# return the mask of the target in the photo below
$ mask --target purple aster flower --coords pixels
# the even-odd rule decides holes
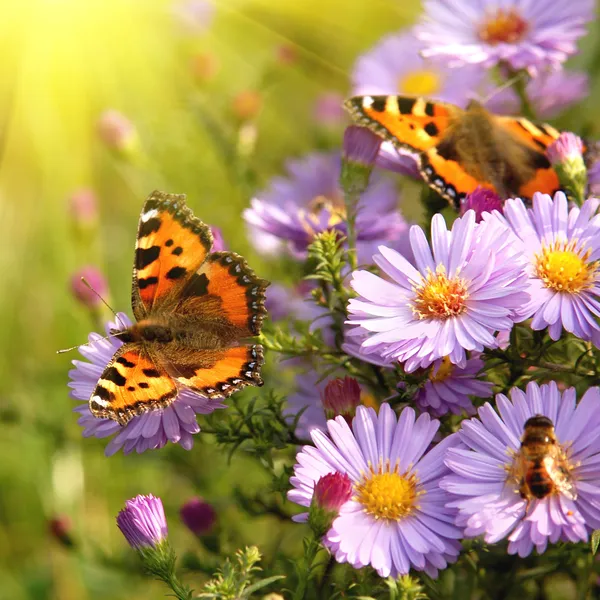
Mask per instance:
[[[519,319],[518,310],[528,300],[526,275],[523,270],[524,260],[512,243],[517,241],[506,224],[497,219],[475,224],[475,211],[469,211],[454,222],[450,232],[441,214],[434,215],[432,222],[432,250],[420,226],[413,226],[410,231],[410,239],[416,262],[416,268],[398,253],[381,245],[374,261],[390,280],[386,280],[367,271],[354,271],[351,285],[360,296],[349,301],[349,324],[362,327],[355,334],[366,333],[361,349],[384,359],[392,359],[401,362],[407,372],[430,366],[433,362],[447,356],[452,363],[464,368],[466,364],[466,352],[498,347],[495,332],[511,329],[514,322]]]
[[[316,233],[333,229],[346,233],[346,210],[344,198],[339,185],[341,162],[339,153],[313,153],[300,160],[288,161],[288,177],[274,177],[269,188],[252,201],[252,207],[244,211],[244,219],[256,230],[251,239],[260,238],[263,234],[285,241],[294,255],[302,258],[306,256],[306,249]],[[362,262],[361,242],[384,241],[397,238],[407,225],[397,210],[398,195],[393,183],[374,172],[369,186],[359,201],[356,225],[359,257]]]
[[[382,367],[392,368],[396,361],[390,358],[385,359],[381,357],[369,347],[363,347],[363,344],[369,336],[368,332],[360,326],[351,326],[346,324],[344,328],[344,342],[341,347],[345,353],[362,361]]]
[[[159,545],[166,540],[168,533],[167,524],[161,499],[150,495],[139,495],[127,501],[124,508],[119,513],[117,517],[117,524],[130,546],[138,550],[148,547],[153,548]]]
[[[469,415],[473,415],[475,410],[470,397],[486,398],[492,395],[493,383],[481,379],[481,372],[485,363],[479,358],[468,359],[464,368],[457,367],[446,358],[436,361],[431,368],[428,378],[423,387],[420,388],[414,398],[415,403],[420,411],[427,412],[435,417],[440,417],[450,412],[454,414],[460,414],[464,412]]]
[[[465,106],[485,76],[484,69],[469,66],[458,71],[451,71],[442,62],[423,59],[420,53],[424,46],[411,32],[399,32],[385,37],[373,48],[359,58],[355,64],[352,76],[353,95],[364,95],[397,94],[413,96],[424,96],[452,103],[461,106]],[[416,161],[410,152],[396,149],[390,142],[383,142],[377,163],[380,167],[416,178],[420,177]]]
[[[91,333],[88,338],[89,343],[79,347],[79,352],[90,362],[73,360],[74,369],[69,372],[70,397],[84,402],[74,409],[79,415],[78,423],[84,428],[82,436],[103,438],[115,435],[105,448],[105,455],[110,456],[122,448],[125,455],[135,450],[138,454],[149,449],[162,448],[169,441],[180,444],[184,448],[189,450],[193,445],[193,435],[201,430],[196,419],[196,414],[208,414],[219,408],[226,407],[221,402],[208,399],[183,387],[173,403],[164,409],[153,410],[134,417],[124,427],[109,418],[95,418],[89,410],[88,402],[102,373],[116,351],[124,343],[114,336],[104,340],[98,333]],[[106,325],[106,334],[110,334],[111,329],[122,329],[131,325],[129,318],[123,313],[117,313],[118,321],[110,322]]]
[[[446,506],[450,497],[439,486],[440,479],[450,473],[443,461],[445,454],[456,436],[451,436],[427,451],[440,424],[424,413],[416,420],[413,408],[405,408],[398,418],[388,404],[382,404],[378,416],[374,409],[359,406],[351,428],[341,416],[327,422],[328,433],[315,429],[311,434],[314,446],[306,446],[298,453],[294,476],[289,480],[294,489],[288,492],[288,499],[302,506],[309,507],[318,481],[329,473],[346,474],[352,482],[353,496],[339,508],[339,514],[322,540],[340,563],[347,562],[358,569],[370,564],[383,577],[407,574],[411,568],[423,571],[433,577],[459,554],[461,531],[454,525],[455,513]],[[305,513],[293,518],[304,523],[309,516]]]
[[[529,81],[526,86],[526,94],[538,118],[549,119],[555,117],[568,107],[581,101],[589,95],[589,76],[582,72],[567,71],[561,69],[540,74]],[[520,113],[521,103],[513,87],[504,88],[496,93],[497,84],[493,88],[490,84],[489,99],[486,104],[486,109],[498,114],[513,115]]]
[[[481,221],[484,212],[491,212],[495,209],[502,213],[503,201],[495,191],[481,187],[477,187],[474,191],[467,195],[461,202],[460,211],[462,216],[468,210],[474,210],[477,222]]]
[[[594,215],[600,202],[596,199],[589,199],[580,207],[574,207],[569,211],[566,196],[559,191],[553,199],[548,195],[537,193],[533,195],[533,208],[528,210],[520,199],[510,199],[504,205],[504,218],[497,213],[486,215],[485,220],[506,220],[519,238],[521,250],[527,261],[526,271],[529,281],[530,300],[522,306],[521,315],[525,318],[533,318],[531,326],[535,331],[547,328],[551,339],[558,340],[563,329],[585,340],[594,340],[596,344],[600,343],[599,327],[595,317],[600,316],[599,294],[600,271],[597,262],[600,258],[600,216]]]
[[[416,29],[416,35],[426,46],[423,57],[444,57],[450,66],[458,66],[466,64],[481,64],[489,68],[499,63],[506,64],[515,70],[526,69],[533,74],[546,67],[557,68],[571,55],[577,52],[576,41],[586,32],[585,25],[594,19],[594,0],[546,0],[535,2],[524,2],[520,0],[504,0],[492,3],[482,0],[427,0],[424,4],[424,20]]]
[[[548,543],[586,541],[590,532],[600,527],[599,486],[600,468],[600,395],[597,387],[590,388],[577,405],[575,391],[572,387],[561,393],[555,382],[541,386],[531,381],[524,392],[516,388],[511,389],[511,401],[501,393],[496,396],[497,411],[488,403],[479,409],[479,417],[464,421],[458,434],[462,443],[447,450],[445,463],[454,473],[442,479],[441,487],[457,497],[449,506],[458,508],[457,524],[464,527],[467,537],[483,535],[486,542],[493,543],[507,537],[509,541],[508,552],[523,557],[529,555],[535,546],[539,554],[544,552]],[[551,419],[557,444],[551,444],[556,461],[560,461],[569,485],[531,490],[523,481],[524,474],[519,457],[526,421],[537,414]]]
[[[217,517],[217,513],[212,505],[199,497],[193,497],[181,506],[180,511],[180,515],[181,519],[191,532],[198,536],[206,535],[212,531],[216,523]]]

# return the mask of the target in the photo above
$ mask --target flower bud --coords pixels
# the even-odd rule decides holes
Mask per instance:
[[[296,47],[289,43],[282,43],[276,47],[275,52],[275,59],[277,63],[281,66],[289,66],[294,65],[297,61],[298,57],[298,53]]]
[[[151,495],[139,495],[127,501],[124,508],[119,513],[117,517],[117,524],[130,546],[137,550],[150,547],[151,548],[159,546],[167,538],[168,532],[162,501]]]
[[[350,423],[356,412],[356,408],[360,403],[361,390],[357,381],[353,377],[345,376],[343,379],[339,378],[329,381],[326,386],[322,395],[322,402],[326,415],[327,419],[332,419],[339,415],[343,416],[346,421]]]
[[[483,212],[490,212],[497,210],[502,213],[504,203],[498,194],[492,190],[480,187],[477,187],[473,192],[469,194],[461,201],[460,212],[462,216],[469,210],[474,210],[476,217],[476,222],[479,223],[482,219]]]
[[[232,104],[232,111],[236,118],[242,121],[246,121],[254,119],[258,114],[262,107],[262,96],[258,91],[249,89],[238,93],[234,98]]]
[[[203,52],[193,55],[190,62],[190,69],[193,76],[196,81],[201,84],[210,82],[218,74],[220,67],[220,62],[218,58],[215,54],[208,52]]]
[[[51,518],[48,523],[48,528],[51,535],[65,547],[72,547],[74,544],[71,534],[72,525],[68,517],[62,515]]]
[[[579,137],[570,132],[564,132],[546,149],[546,154],[558,176],[559,182],[571,200],[575,201],[579,205],[584,203],[587,185],[587,172],[583,157],[583,142]]]
[[[75,298],[87,307],[93,309],[98,307],[102,302],[100,298],[106,296],[108,288],[105,278],[102,274],[96,267],[90,265],[81,268],[74,273],[71,278],[71,291]],[[86,285],[82,279],[85,279],[90,286]]]
[[[360,195],[365,191],[369,183],[370,175],[378,155],[382,140],[368,128],[352,125],[345,129],[342,154],[342,165],[340,177],[340,184],[346,195]]]
[[[98,216],[97,199],[95,193],[90,189],[84,189],[76,190],[69,198],[69,210],[75,222],[84,227],[88,227],[96,223]]]
[[[137,133],[132,123],[121,113],[113,109],[109,109],[102,113],[98,122],[98,132],[100,139],[111,149],[123,153],[133,150],[137,142]]]
[[[317,537],[322,537],[330,528],[333,522],[338,515],[340,508],[352,497],[352,485],[350,479],[346,473],[334,472],[321,477],[315,485],[314,491],[309,510],[308,522]]]
[[[216,523],[216,512],[211,504],[198,497],[189,500],[181,506],[180,513],[181,519],[191,532],[198,536],[206,535],[211,532]]]

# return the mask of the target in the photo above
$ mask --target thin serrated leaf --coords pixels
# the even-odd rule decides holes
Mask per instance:
[[[249,595],[262,588],[267,586],[276,581],[281,579],[285,579],[285,575],[278,575],[274,576],[258,581],[244,589],[244,595]]]

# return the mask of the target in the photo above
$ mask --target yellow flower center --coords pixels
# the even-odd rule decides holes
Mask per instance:
[[[327,222],[327,227],[332,228],[338,224],[346,220],[346,209],[344,199],[341,193],[335,193],[329,196],[319,195],[313,198],[307,205],[307,210],[301,211],[300,217],[303,223],[305,229],[311,236],[320,231],[321,223],[320,216],[323,210],[329,212],[329,218]]]
[[[418,96],[431,96],[436,94],[440,91],[441,85],[441,80],[439,74],[434,71],[424,69],[411,72],[407,74],[398,81],[398,93],[402,94]]]
[[[441,382],[450,377],[454,369],[454,365],[450,361],[449,357],[447,356],[443,358],[443,360],[436,373],[432,368],[429,378],[432,383],[437,383]]]
[[[480,26],[478,33],[481,40],[491,45],[495,45],[501,43],[515,43],[523,39],[529,28],[529,24],[523,19],[515,8],[511,7],[510,9],[499,8],[494,12],[489,12],[486,18]]]
[[[435,274],[430,272],[420,285],[414,288],[416,296],[413,302],[413,311],[420,319],[431,318],[443,320],[460,315],[466,310],[466,301],[468,297],[468,292],[466,282],[459,278],[449,279],[446,275],[444,267],[439,266]]]
[[[399,474],[396,467],[391,473],[388,464],[387,471],[383,473],[381,465],[376,473],[372,467],[361,483],[355,487],[356,495],[354,499],[364,506],[364,511],[377,519],[381,518],[393,521],[398,521],[410,515],[415,510],[417,497],[424,492],[417,492],[417,479],[414,474],[408,475],[409,473]]]
[[[549,246],[543,248],[541,254],[537,255],[535,267],[537,275],[543,282],[546,287],[561,292],[576,293],[591,286],[595,278],[598,267],[598,262],[588,262],[591,252],[590,250],[577,250],[575,241],[567,242],[556,242]]]

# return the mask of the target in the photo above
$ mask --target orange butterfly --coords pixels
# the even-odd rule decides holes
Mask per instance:
[[[137,323],[121,331],[111,332],[124,342],[103,372],[89,401],[90,410],[97,418],[110,418],[124,425],[134,416],[150,410],[166,407],[174,401],[181,387],[187,388],[211,398],[224,398],[247,385],[262,385],[260,374],[263,359],[262,346],[243,342],[247,338],[259,334],[265,312],[264,304],[267,282],[256,276],[243,257],[231,252],[210,252],[213,240],[210,228],[194,216],[185,203],[185,196],[154,191],[146,201],[139,220],[132,287],[132,307]]]
[[[415,153],[420,173],[429,186],[456,207],[460,206],[460,201],[479,186],[493,190],[502,198],[517,197],[530,199],[535,191],[552,194],[560,188],[557,176],[545,154],[545,150],[561,133],[548,124],[535,124],[525,118],[500,116],[489,113],[477,101],[472,101],[465,110],[451,104],[403,96],[358,96],[345,101],[345,107],[356,122],[367,127],[395,146]]]

